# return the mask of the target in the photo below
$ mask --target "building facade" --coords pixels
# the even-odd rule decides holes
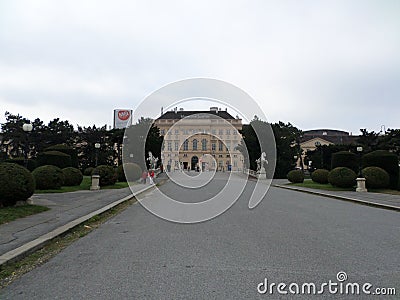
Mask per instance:
[[[193,170],[200,169],[204,171],[242,171],[244,161],[242,153],[234,148],[241,143],[242,137],[239,131],[242,129],[242,120],[231,116],[226,110],[222,110],[216,107],[212,107],[209,111],[186,111],[182,109],[175,109],[162,114],[154,123],[160,129],[160,133],[164,138],[161,156],[164,168],[171,171],[183,169],[188,170]]]

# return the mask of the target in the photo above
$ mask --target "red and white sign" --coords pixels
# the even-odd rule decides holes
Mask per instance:
[[[132,110],[124,109],[115,109],[114,112],[114,128],[125,128],[131,125],[132,123]]]

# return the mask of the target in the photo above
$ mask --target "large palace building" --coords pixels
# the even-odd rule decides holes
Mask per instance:
[[[160,129],[160,134],[164,136],[164,141],[161,156],[164,167],[168,170],[192,169],[193,170],[200,169],[204,171],[242,171],[244,159],[242,153],[235,149],[237,145],[241,143],[242,137],[239,131],[242,129],[242,120],[231,116],[227,111],[216,107],[211,107],[209,111],[188,111],[176,108],[175,109],[164,113],[155,121],[155,125]]]

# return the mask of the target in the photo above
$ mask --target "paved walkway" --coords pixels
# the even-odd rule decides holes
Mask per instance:
[[[354,191],[329,191],[288,185],[289,181],[285,179],[277,179],[272,181],[274,186],[288,188],[288,189],[306,192],[310,192],[314,194],[336,198],[346,200],[365,203],[366,204],[373,204],[392,207],[394,209],[400,210],[400,195],[394,195],[379,193],[372,192],[362,193]]]
[[[111,189],[95,191],[81,191],[65,193],[43,194],[36,194],[31,197],[33,204],[43,205],[49,207],[49,211],[18,219],[9,223],[0,225],[0,256],[52,231],[72,221],[84,216],[132,194],[129,188]],[[133,192],[139,192],[150,185],[138,184],[133,187]]]

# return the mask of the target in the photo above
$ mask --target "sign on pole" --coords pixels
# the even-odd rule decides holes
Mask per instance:
[[[124,109],[115,109],[114,112],[114,129],[120,129],[125,128],[131,125],[132,125],[132,120],[133,116],[132,115],[132,110]]]

